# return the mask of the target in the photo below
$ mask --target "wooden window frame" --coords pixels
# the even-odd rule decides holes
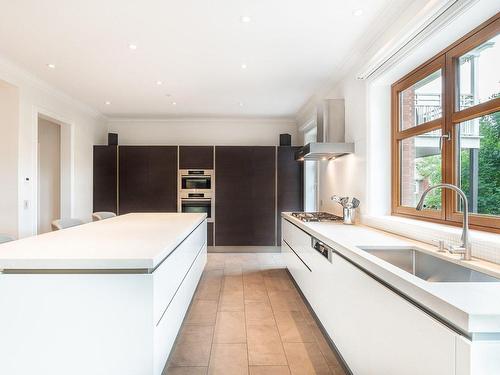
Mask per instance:
[[[457,226],[462,225],[463,214],[457,210],[457,194],[447,189],[442,191],[442,205],[441,210],[426,210],[418,211],[413,207],[401,206],[400,161],[400,141],[404,139],[434,130],[441,129],[443,135],[450,134],[450,140],[442,142],[442,182],[456,184],[457,178],[456,164],[457,150],[456,129],[459,123],[489,114],[500,111],[500,97],[462,110],[455,108],[458,89],[457,61],[460,56],[500,33],[500,12],[496,15],[396,82],[391,87],[391,115],[392,129],[391,134],[392,194],[391,199],[393,215],[406,217]],[[442,117],[404,130],[400,130],[400,112],[399,97],[401,92],[441,68],[442,90],[441,96]],[[470,214],[470,226],[475,229],[500,233],[500,216],[491,216],[475,214]]]

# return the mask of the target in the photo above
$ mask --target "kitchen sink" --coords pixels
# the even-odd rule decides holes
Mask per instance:
[[[378,247],[358,247],[361,249],[397,267],[426,281],[433,282],[500,282],[500,279],[455,263],[447,261],[421,251],[416,248],[400,248]]]

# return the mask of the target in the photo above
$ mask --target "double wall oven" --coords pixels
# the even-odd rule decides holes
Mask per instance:
[[[215,196],[214,191],[214,187],[215,183],[213,170],[193,169],[187,170],[179,170],[179,212],[207,213],[208,222],[214,222],[214,200]]]

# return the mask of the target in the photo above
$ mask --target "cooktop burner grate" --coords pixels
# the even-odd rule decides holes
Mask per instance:
[[[339,221],[343,221],[342,217],[332,214],[324,212],[293,212],[291,215],[297,218],[302,221],[307,222],[318,222]]]

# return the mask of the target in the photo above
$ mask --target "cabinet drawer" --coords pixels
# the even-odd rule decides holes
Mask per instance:
[[[332,265],[327,259],[312,248],[312,237],[297,227],[286,220],[283,220],[283,238],[307,266],[308,271],[296,276],[297,270],[302,270],[307,268],[303,265],[294,265],[291,261],[286,263],[289,270],[299,286],[304,296],[315,311],[316,315],[321,319],[321,317],[328,314],[328,309],[332,302],[331,296],[328,288],[318,286],[331,285],[332,279],[331,275]],[[283,252],[287,247],[282,247]],[[285,256],[285,260],[288,257],[294,258],[290,256]],[[297,258],[296,254],[292,255]]]
[[[282,224],[283,239],[307,265],[310,269],[310,266],[307,261],[308,254],[314,250],[311,247],[311,236],[306,233],[288,221],[283,219]]]
[[[354,374],[365,375],[372,375],[375,368],[379,374],[392,375],[421,375],[455,375],[455,341],[457,334],[452,331],[338,255],[334,253],[332,272],[335,279],[329,287],[331,298],[335,302],[330,305],[329,312],[321,319],[323,324]]]
[[[205,221],[196,228],[167,258],[153,274],[154,321],[156,325],[159,321],[162,315],[169,304],[201,249],[205,245],[207,236],[207,223]]]
[[[282,246],[282,252],[284,253],[285,257],[286,266],[304,295],[309,300],[311,294],[314,290],[314,279],[311,270],[311,268],[307,260],[308,253],[312,251],[311,246],[311,237],[307,234],[286,220],[282,219],[282,231],[283,235]]]
[[[308,275],[310,272],[309,268],[306,265],[286,242],[282,241],[282,252],[286,266],[292,276],[301,290],[307,289],[306,285],[308,282]]]
[[[207,247],[204,245],[192,264],[190,271],[186,276],[165,313],[160,321],[154,329],[154,375],[161,375],[181,326],[205,266],[207,257]]]

